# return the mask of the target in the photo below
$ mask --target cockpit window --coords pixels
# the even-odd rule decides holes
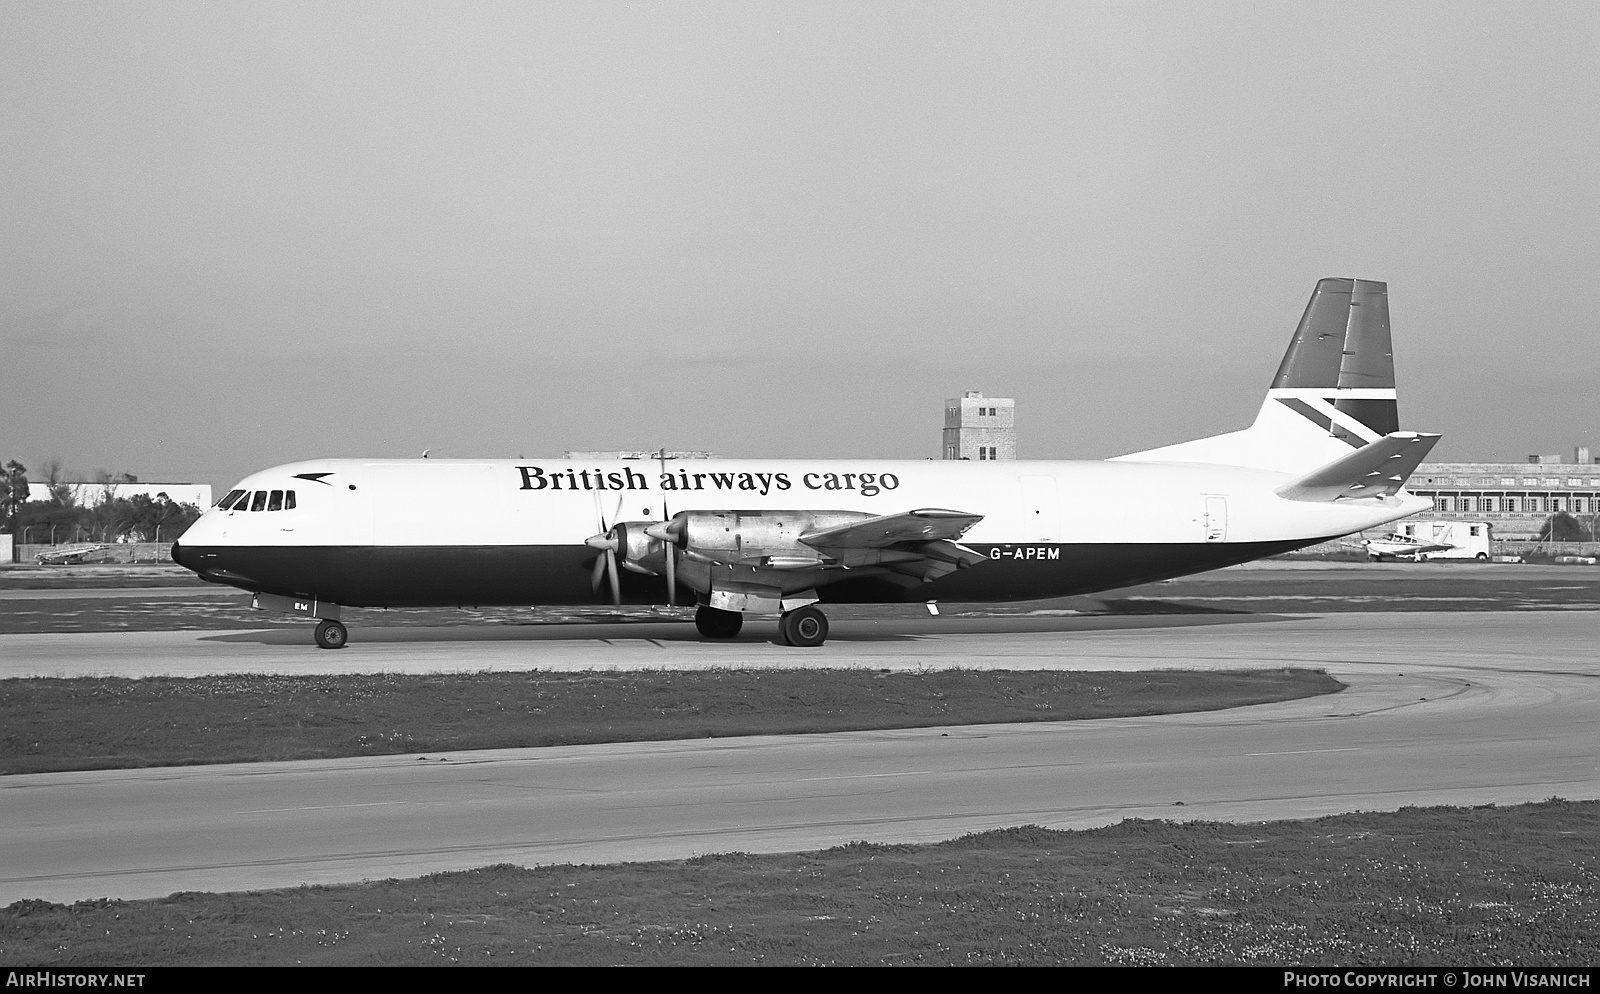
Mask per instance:
[[[223,498],[216,506],[223,509],[230,509],[237,512],[250,511],[276,511],[296,508],[296,493],[292,490],[255,491],[235,490]]]

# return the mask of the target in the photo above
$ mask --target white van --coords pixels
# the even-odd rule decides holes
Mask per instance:
[[[1418,519],[1410,519],[1400,523],[1399,533],[1427,545],[1445,547],[1417,553],[1415,557],[1417,561],[1436,559],[1472,559],[1488,561],[1490,557],[1491,526],[1488,522]]]

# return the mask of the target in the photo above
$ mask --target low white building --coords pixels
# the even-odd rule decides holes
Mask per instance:
[[[163,493],[173,502],[193,504],[204,510],[213,504],[212,486],[208,484],[180,483],[107,483],[74,481],[65,483],[74,496],[77,505],[83,507],[96,507],[109,495],[113,499],[127,499],[140,494],[153,498]],[[29,482],[29,501],[50,500],[50,489],[47,483]]]
[[[1550,515],[1566,512],[1586,524],[1600,524],[1600,463],[1531,462],[1526,463],[1422,463],[1409,479],[1407,489],[1415,495],[1432,499],[1436,507],[1428,517],[1461,521],[1481,521],[1493,524],[1497,540],[1535,540]],[[1580,446],[1576,455],[1589,456],[1588,449]]]

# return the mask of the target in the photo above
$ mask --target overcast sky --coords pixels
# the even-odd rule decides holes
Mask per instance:
[[[599,448],[705,448],[730,457],[935,457],[945,399],[970,389],[1016,398],[1022,458],[1099,458],[1244,426],[1252,418],[1317,278],[1346,276],[1389,281],[1403,428],[1444,431],[1436,460],[1506,460],[1600,443],[1600,321],[1600,3],[584,3],[0,3],[0,458],[227,486],[255,468],[320,455],[530,456]]]

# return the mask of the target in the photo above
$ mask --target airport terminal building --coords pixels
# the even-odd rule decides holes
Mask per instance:
[[[1524,463],[1422,463],[1406,485],[1411,493],[1434,500],[1433,518],[1490,522],[1496,540],[1536,539],[1549,515],[1566,512],[1586,523],[1600,519],[1600,465],[1589,457],[1589,449],[1579,448],[1572,462],[1559,462],[1555,456],[1532,456]]]

